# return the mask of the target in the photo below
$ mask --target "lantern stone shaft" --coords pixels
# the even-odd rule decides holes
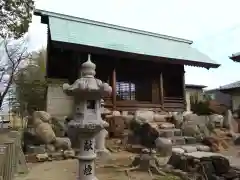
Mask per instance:
[[[79,165],[78,180],[96,180],[95,171],[95,161],[96,157],[95,148],[95,138],[96,134],[100,132],[104,128],[104,124],[101,115],[101,100],[102,96],[107,95],[111,93],[112,89],[107,83],[104,83],[100,80],[95,78],[96,70],[96,65],[91,62],[91,56],[89,55],[87,61],[81,65],[81,77],[75,81],[72,85],[67,84],[63,84],[63,91],[68,95],[74,97],[75,110],[74,117],[69,123],[69,130],[73,132],[75,136],[79,136],[80,142],[79,141],[80,148],[79,157],[78,155]]]

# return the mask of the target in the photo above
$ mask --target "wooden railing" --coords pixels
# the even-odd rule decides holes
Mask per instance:
[[[164,108],[169,110],[170,111],[174,110],[175,112],[175,110],[178,111],[178,110],[181,111],[185,109],[185,102],[183,98],[179,97],[164,97]]]
[[[26,165],[25,157],[22,151],[21,144],[21,134],[17,131],[11,131],[5,130],[7,131],[1,131],[0,134],[0,180],[12,180],[14,179],[14,175],[18,173],[27,173],[28,169]]]
[[[160,103],[158,104],[149,102],[133,101],[117,101],[116,104],[116,110],[123,111],[133,111],[139,109],[148,109],[158,111],[164,110],[169,111],[183,111],[185,107],[185,103],[183,98],[173,97],[165,97],[163,103],[163,107]],[[112,102],[108,100],[109,101],[105,101],[105,107],[111,109],[113,106]]]

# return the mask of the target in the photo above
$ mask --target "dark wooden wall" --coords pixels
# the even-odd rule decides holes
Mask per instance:
[[[175,111],[183,111],[185,107],[184,93],[184,69],[183,65],[162,63],[143,60],[139,60],[116,57],[108,55],[92,54],[91,59],[96,65],[96,77],[108,83],[114,87],[116,87],[119,82],[133,83],[135,86],[135,100],[123,100],[117,96],[116,88],[113,88],[113,93],[112,97],[106,99],[107,106],[114,109],[123,110],[135,110],[141,108],[149,108],[158,111],[164,110]],[[68,79],[70,83],[73,83],[78,77],[80,65],[87,60],[88,52],[74,50],[57,47],[51,47],[48,59],[48,71],[47,69],[48,78],[55,78]]]

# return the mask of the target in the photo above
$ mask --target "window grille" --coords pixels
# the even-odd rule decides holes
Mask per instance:
[[[135,84],[131,82],[117,82],[116,84],[117,98],[120,100],[135,100]]]

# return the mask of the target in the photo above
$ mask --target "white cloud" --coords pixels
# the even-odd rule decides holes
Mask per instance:
[[[100,0],[102,1],[90,0],[86,1],[78,0],[59,1],[55,0],[38,0],[36,4],[38,8],[76,16],[134,28],[160,33],[189,39],[194,41],[194,46],[208,55],[222,65],[221,68],[208,70],[200,68],[186,67],[186,83],[201,84],[207,85],[211,88],[231,82],[240,79],[240,74],[236,73],[240,68],[240,64],[233,62],[227,58],[233,53],[240,51],[240,12],[238,11],[240,4],[240,0],[233,0],[229,1],[225,0],[220,1],[214,0],[170,0],[166,1],[160,0],[153,0],[149,1],[145,0]],[[40,18],[35,16],[29,31],[31,35],[32,49],[36,49],[41,47],[46,44],[46,26],[40,24]]]

